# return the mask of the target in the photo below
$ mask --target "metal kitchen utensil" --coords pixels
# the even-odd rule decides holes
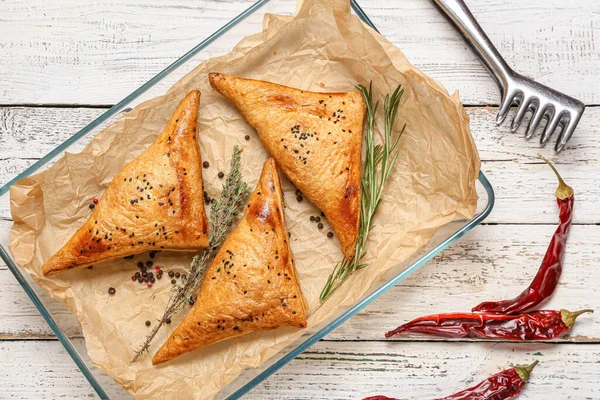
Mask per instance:
[[[162,95],[200,63],[217,54],[222,54],[235,46],[244,37],[251,33],[260,32],[265,14],[292,15],[297,4],[294,0],[260,0],[248,5],[247,9],[118,103],[9,182],[0,187],[0,216],[10,216],[10,186],[16,182],[46,169],[66,153],[80,152],[85,145],[108,125],[124,118],[123,111],[135,107],[145,100]],[[296,341],[270,357],[265,363],[258,367],[245,370],[240,376],[221,389],[214,399],[237,400],[292,360],[374,301],[406,279],[418,269],[483,221],[493,209],[495,198],[493,188],[482,171],[474,185],[477,192],[477,209],[472,218],[451,221],[439,229],[413,256],[386,272],[379,282],[373,284],[367,293],[351,304],[345,304],[319,324],[310,324]],[[78,367],[96,391],[100,399],[128,399],[132,398],[113,379],[99,370],[87,355],[86,342],[81,336],[74,316],[60,303],[50,298],[31,276],[17,265],[8,248],[12,223],[0,221],[0,266],[4,261]],[[349,0],[354,12],[371,28],[376,28],[355,0]],[[81,379],[73,377],[76,382],[81,385]],[[146,53],[142,52],[136,56],[144,57]],[[0,392],[0,399],[5,397]]]
[[[512,104],[518,104],[518,109],[516,115],[511,125],[511,131],[516,131],[520,125],[526,113],[531,109],[532,115],[526,134],[527,139],[532,137],[536,129],[545,116],[548,121],[541,138],[541,143],[545,144],[558,126],[562,125],[562,131],[556,143],[555,150],[560,152],[571,137],[584,111],[585,105],[580,101],[534,81],[517,73],[511,69],[499,53],[476,20],[463,0],[432,0],[464,38],[471,48],[479,57],[494,77],[501,91],[501,105],[496,120],[498,125],[502,124]]]

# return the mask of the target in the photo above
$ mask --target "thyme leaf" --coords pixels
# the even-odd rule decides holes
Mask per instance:
[[[209,227],[209,247],[194,257],[191,263],[187,278],[182,279],[181,285],[173,285],[172,290],[173,294],[169,298],[168,302],[162,317],[145,340],[143,344],[136,352],[131,362],[134,362],[149,349],[150,344],[162,326],[176,314],[183,309],[186,304],[191,304],[193,295],[199,288],[209,262],[223,243],[235,220],[241,212],[251,191],[249,185],[244,181],[240,170],[241,166],[241,149],[234,145],[231,163],[231,169],[223,186],[220,199],[212,201],[210,210]]]

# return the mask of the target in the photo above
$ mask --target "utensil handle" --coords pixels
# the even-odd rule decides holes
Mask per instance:
[[[507,88],[508,79],[512,71],[476,20],[463,0],[432,0],[440,11],[441,11],[464,38],[473,51],[477,54],[484,64],[492,74],[496,80],[498,84],[503,90]]]

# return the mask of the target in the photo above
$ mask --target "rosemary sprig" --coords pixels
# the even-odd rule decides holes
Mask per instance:
[[[385,98],[384,105],[385,124],[383,144],[374,145],[375,117],[380,102],[376,102],[373,106],[372,89],[372,83],[368,89],[360,84],[357,88],[362,94],[367,107],[367,113],[365,126],[366,130],[366,154],[362,179],[362,185],[363,191],[361,205],[361,216],[358,235],[355,250],[355,254],[352,260],[344,259],[338,263],[330,275],[320,295],[320,301],[323,302],[337,290],[352,272],[366,267],[368,264],[359,262],[365,253],[365,247],[368,235],[372,227],[372,221],[380,204],[382,195],[386,181],[398,157],[397,144],[406,127],[406,124],[394,140],[392,137],[394,124],[400,100],[405,91],[399,85],[390,97],[389,93]]]
[[[200,254],[193,257],[187,279],[182,280],[182,285],[173,285],[172,289],[173,293],[170,297],[163,315],[152,331],[146,338],[144,344],[136,352],[131,362],[135,362],[141,355],[149,349],[150,344],[162,326],[186,305],[192,303],[192,295],[197,292],[209,262],[222,244],[231,228],[235,219],[241,211],[250,193],[250,187],[243,179],[240,169],[241,165],[240,159],[241,151],[236,145],[233,150],[230,171],[223,186],[220,199],[211,203],[209,223],[209,247]]]

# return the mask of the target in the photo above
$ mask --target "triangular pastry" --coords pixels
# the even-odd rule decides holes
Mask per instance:
[[[191,91],[181,102],[164,130],[144,153],[124,166],[110,184],[84,224],[60,250],[46,262],[43,268],[44,275],[52,275],[66,270],[88,266],[92,264],[153,250],[191,251],[208,246],[208,229],[204,206],[201,158],[196,132],[200,91]]]
[[[277,166],[272,158],[265,162],[259,182],[251,195],[244,215],[235,230],[229,235],[206,272],[193,308],[152,359],[153,364],[159,364],[204,346],[257,331],[275,329],[283,326],[306,327],[306,305],[297,276],[288,239],[288,233],[284,217],[284,202]]]
[[[263,144],[282,170],[305,197],[322,210],[340,241],[344,255],[350,260],[354,255],[360,219],[361,195],[361,153],[363,121],[365,110],[364,100],[359,92],[331,93],[319,93],[300,90],[268,82],[240,78],[212,72],[209,77],[212,87],[233,102],[250,125],[256,129]]]

